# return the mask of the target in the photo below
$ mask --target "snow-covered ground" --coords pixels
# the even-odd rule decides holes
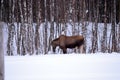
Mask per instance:
[[[95,54],[52,54],[48,55],[30,56],[5,56],[5,80],[120,80],[120,54],[114,53],[110,54],[104,53],[106,54],[101,53]]]

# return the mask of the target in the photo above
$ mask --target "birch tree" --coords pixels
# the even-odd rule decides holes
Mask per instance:
[[[0,21],[2,21],[3,15],[4,5],[3,4],[3,0],[1,0],[0,3]]]
[[[40,37],[41,39],[40,34],[40,26],[42,22],[41,11],[42,11],[41,6],[41,4],[42,0],[38,0],[37,3],[35,0],[36,6],[36,8],[37,12],[36,10],[37,19],[37,23],[35,33],[35,44],[36,54],[39,54],[40,52]]]
[[[87,31],[86,26],[85,20],[86,18],[86,5],[85,0],[82,0],[81,5],[82,10],[81,8],[82,11],[82,15],[81,13],[82,17],[81,21],[82,23],[82,34],[83,36],[86,36],[86,29]],[[84,48],[83,52],[86,53],[86,37],[85,37],[84,43],[84,47],[83,50]],[[83,4],[83,5],[82,6],[82,4]]]
[[[116,34],[115,36],[116,30],[116,0],[113,0],[113,3],[112,12],[113,10],[112,15],[112,30],[111,28],[112,36],[112,52],[116,52],[116,44],[117,46],[116,41]]]
[[[104,27],[103,34],[102,43],[101,41],[102,45],[101,43],[102,52],[106,52],[107,48],[107,0],[105,0],[104,5],[105,9],[104,7]]]
[[[15,23],[14,12],[14,8],[15,4],[14,0],[9,0],[9,13],[10,11],[9,18],[10,24],[8,26],[8,34],[9,32],[8,37],[7,50],[8,55],[13,55],[14,46],[13,45],[13,41],[15,33],[15,28],[14,21]]]
[[[54,20],[55,14],[54,15],[55,11],[54,10],[55,6],[54,8],[55,2],[55,0],[50,0],[50,35],[49,40],[48,51],[50,51],[51,47],[50,49],[51,44],[50,46],[52,40],[54,37],[54,22],[55,18]]]
[[[48,15],[49,11],[46,9],[48,8],[50,3],[49,4],[50,1],[49,0],[45,0],[44,4],[45,6],[45,18],[44,31],[44,36],[43,34],[44,38],[43,40],[45,41],[43,41],[44,47],[44,54],[47,54],[48,50],[47,44],[48,46],[47,42],[48,44],[47,37],[47,33],[48,35],[47,31],[48,23],[48,18],[49,20]]]
[[[3,47],[4,43],[3,45],[4,42],[3,37],[3,33],[4,23],[2,22],[0,22],[0,80],[4,80],[4,45]]]
[[[96,0],[94,0],[93,6],[94,12],[93,11],[94,15],[93,13],[94,16],[94,20],[92,28],[92,36],[93,34],[92,41],[92,52],[95,53],[98,49],[98,42],[97,44],[98,38],[98,34],[97,36],[98,28],[98,23],[99,9],[99,0],[94,1]],[[95,4],[96,4],[96,5],[95,6]]]
[[[28,16],[27,14],[28,18],[28,24],[27,31],[28,29],[27,36],[27,50],[30,55],[32,55],[34,52],[34,33],[33,24],[32,25],[33,21],[32,6],[32,1],[34,0],[29,0],[28,2],[27,0],[28,8]]]
[[[20,19],[21,23],[20,26],[18,22],[17,31],[17,53],[20,55],[25,55],[27,52],[27,47],[26,42],[27,42],[26,38],[27,34],[27,26],[25,25],[27,22],[27,4],[26,0],[23,1],[19,0],[18,2],[19,6],[18,4],[19,8],[18,6],[20,13]]]
[[[118,50],[119,54],[120,52],[120,0],[119,3],[119,28],[118,33],[119,31],[118,36],[119,34],[118,40],[118,44],[119,42],[118,47],[119,45]]]

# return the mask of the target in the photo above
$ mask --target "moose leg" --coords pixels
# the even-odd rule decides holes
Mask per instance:
[[[64,54],[68,53],[67,52],[67,49],[65,48],[62,49]]]
[[[77,47],[77,53],[80,53],[80,47],[81,46]]]
[[[55,51],[56,47],[53,47],[53,51],[55,54]]]

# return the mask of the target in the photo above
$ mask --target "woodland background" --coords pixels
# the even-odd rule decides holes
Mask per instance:
[[[15,47],[18,55],[22,55],[31,54],[29,55],[36,54],[48,54],[48,52],[51,51],[50,41],[57,37],[63,33],[66,34],[66,27],[68,27],[67,23],[68,24],[72,26],[72,31],[71,35],[77,35],[81,34],[81,35],[85,36],[85,42],[84,53],[95,53],[99,51],[104,53],[106,52],[110,53],[112,52],[116,52],[120,53],[120,0],[0,0],[0,21],[6,22],[7,26],[7,34],[8,34],[6,46],[7,46],[7,51],[6,55],[14,55],[14,49]],[[91,47],[86,51],[87,40],[88,38],[86,37],[87,27],[86,27],[88,23],[92,23],[91,30],[92,28],[91,36],[92,34],[91,39],[92,43]],[[98,24],[103,24],[103,28],[102,33],[103,35],[101,39],[100,38],[101,43],[100,45],[101,47],[99,50],[98,43],[98,34],[99,36],[98,28],[99,28]],[[110,36],[107,36],[107,32],[109,28],[110,27]],[[110,26],[106,26],[109,24],[110,24]],[[77,25],[77,30],[76,27],[76,23]],[[15,44],[16,46],[13,45]]]

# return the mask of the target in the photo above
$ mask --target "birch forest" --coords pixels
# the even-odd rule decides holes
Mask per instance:
[[[24,55],[28,54],[31,55],[36,54],[34,55],[44,54],[48,54],[52,49],[50,44],[52,40],[56,38],[60,35],[62,34],[67,35],[83,35],[85,39],[84,48],[84,53],[95,53],[99,52],[106,53],[110,53],[115,52],[120,53],[120,0],[0,0],[0,21],[5,22],[7,26],[7,35],[6,51],[6,55],[10,55],[10,56],[15,54],[20,55]],[[58,52],[62,53],[60,49],[58,47]],[[70,50],[71,53],[75,51],[76,50]]]

